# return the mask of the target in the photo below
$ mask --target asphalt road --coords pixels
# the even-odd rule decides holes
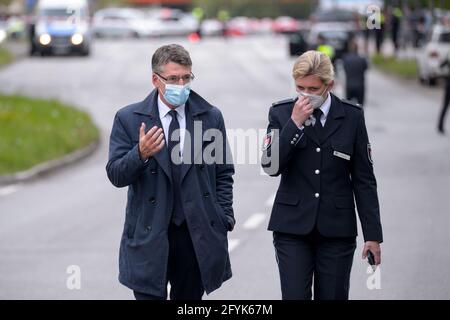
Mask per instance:
[[[143,99],[152,90],[150,60],[155,49],[164,43],[175,42],[185,45],[192,55],[196,78],[193,88],[222,110],[228,129],[258,130],[266,128],[268,108],[272,102],[292,96],[294,91],[290,73],[294,61],[287,56],[286,42],[283,37],[266,36],[243,39],[208,39],[199,43],[188,43],[185,39],[96,41],[92,57],[41,57],[26,58],[0,71],[0,90],[5,93],[18,93],[39,97],[53,97],[75,105],[91,113],[102,134],[102,145],[92,156],[69,167],[30,182],[0,187],[0,299],[133,299],[131,291],[118,283],[118,249],[124,218],[126,190],[114,188],[108,181],[105,171],[109,134],[115,112],[123,106]],[[450,137],[436,135],[435,125],[442,94],[439,89],[420,88],[415,82],[401,82],[372,70],[368,73],[368,98],[366,110],[366,121],[371,139],[378,183],[385,242],[382,246],[381,289],[368,290],[367,285],[367,263],[361,259],[362,237],[358,237],[358,248],[355,254],[350,295],[351,299],[421,299],[450,298],[449,252],[450,198],[448,193],[450,181]],[[279,299],[281,295],[271,233],[266,230],[272,200],[279,180],[262,175],[258,165],[247,162],[236,167],[235,186],[235,213],[238,225],[229,235],[233,278],[207,299]],[[81,290],[69,290],[66,285],[67,269],[71,264],[81,268]],[[340,96],[342,82],[338,81],[336,92]]]

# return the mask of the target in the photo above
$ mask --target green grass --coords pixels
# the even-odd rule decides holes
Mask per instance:
[[[55,100],[33,99],[21,96],[5,96],[0,94],[0,175],[8,174],[28,169],[40,163],[63,156],[88,145],[99,138],[99,132],[87,114],[69,106],[64,105]]]
[[[416,60],[412,59],[398,59],[394,57],[385,57],[381,55],[373,55],[372,60],[373,64],[382,70],[388,73],[399,76],[399,77],[407,79],[413,79],[417,78],[418,70]]]
[[[9,64],[11,61],[12,63],[13,58],[12,54],[7,50],[4,47],[3,49],[0,45],[0,67],[4,65]]]

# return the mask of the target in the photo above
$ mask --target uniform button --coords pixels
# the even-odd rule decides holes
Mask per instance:
[[[299,138],[299,134],[296,134],[295,137],[298,138]]]
[[[319,198],[320,194],[318,193],[316,193],[315,196],[315,198]]]
[[[294,137],[293,140],[294,141],[296,141],[298,139]]]
[[[315,174],[318,175],[320,174],[320,170],[315,170]]]
[[[316,150],[317,153],[321,152],[321,150],[322,149],[318,148]]]
[[[146,232],[150,232],[152,228],[150,227],[152,226],[146,226],[145,229]]]
[[[150,203],[155,204],[156,203],[156,199],[154,198],[150,198],[149,201]]]
[[[291,144],[294,145],[296,143],[293,141],[291,141]]]

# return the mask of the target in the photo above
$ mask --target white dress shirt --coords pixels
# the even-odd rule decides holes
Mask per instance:
[[[323,127],[324,127],[330,110],[331,104],[331,96],[329,92],[325,101],[320,108],[320,109],[323,113],[321,117],[321,122]]]
[[[163,127],[166,144],[168,143],[168,139],[170,139],[169,134],[169,129],[172,118],[169,113],[172,109],[167,106],[161,99],[158,95],[158,107],[161,123]],[[175,109],[177,113],[177,117],[180,127],[180,152],[182,158],[183,156],[184,140],[185,138],[186,122],[185,105],[181,105]]]

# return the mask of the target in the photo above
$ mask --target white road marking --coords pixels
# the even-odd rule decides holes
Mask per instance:
[[[240,240],[238,239],[229,239],[228,244],[228,251],[231,252],[240,244]]]
[[[272,207],[273,204],[275,200],[276,194],[277,193],[274,193],[266,200],[265,205],[268,207]]]
[[[259,225],[266,219],[266,215],[262,213],[256,213],[252,215],[247,219],[243,226],[244,229],[251,230],[258,228]]]
[[[5,186],[7,187],[0,188],[0,196],[6,196],[14,193],[18,191],[19,190],[19,186],[17,185],[11,185],[9,186]]]

